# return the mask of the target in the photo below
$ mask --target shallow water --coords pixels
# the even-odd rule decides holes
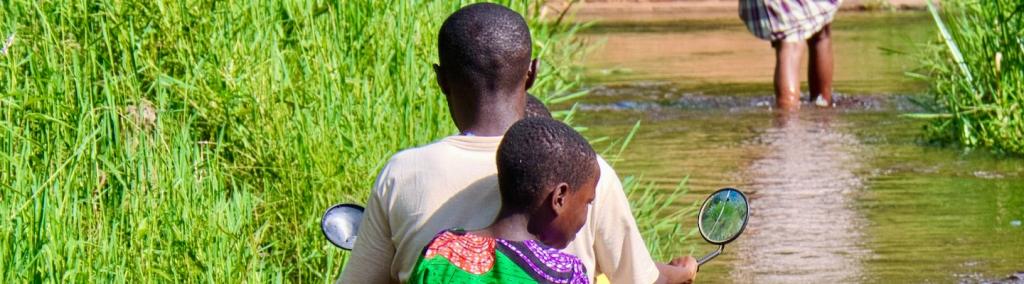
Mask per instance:
[[[606,28],[589,36],[607,38],[608,44],[586,63],[593,92],[580,108],[579,123],[591,127],[586,136],[623,136],[638,119],[644,121],[640,132],[616,168],[620,175],[641,175],[668,190],[688,176],[691,191],[679,204],[688,204],[721,187],[734,186],[750,195],[751,217],[746,232],[700,272],[700,282],[783,283],[836,282],[947,282],[1001,279],[1024,267],[1024,160],[994,156],[982,150],[971,152],[921,142],[923,121],[899,116],[919,110],[912,101],[925,91],[924,86],[902,75],[913,67],[913,58],[892,55],[883,50],[915,46],[906,39],[928,39],[931,25],[920,12],[893,14],[854,14],[840,17],[836,24],[838,109],[820,111],[806,106],[799,114],[783,116],[770,111],[771,49],[765,46],[747,48],[759,42],[726,44],[728,38],[750,37],[744,29],[726,26],[711,31],[686,27],[696,23],[678,23],[646,30],[642,27]],[[677,40],[673,44],[701,44],[696,48],[654,44],[666,39]],[[699,25],[714,26],[728,21],[707,20]],[[697,255],[714,249],[709,245],[700,245]],[[606,71],[613,65],[629,73]],[[696,220],[681,220],[686,227],[694,226]],[[646,49],[629,45],[638,42],[645,43]],[[705,60],[692,53],[707,53]],[[898,33],[902,41],[888,39]],[[707,36],[721,41],[704,41]]]
[[[718,94],[748,94],[771,86],[774,52],[768,42],[759,40],[750,34],[737,18],[720,18],[661,23],[628,24],[614,23],[599,25],[584,35],[589,41],[604,45],[587,60],[587,78],[596,83],[607,84],[630,83],[641,81],[670,81],[687,88]],[[838,13],[833,24],[833,47],[835,54],[835,89],[850,93],[915,92],[924,89],[924,82],[903,76],[904,72],[915,72],[916,61],[909,55],[925,47],[920,44],[934,38],[934,27],[928,14],[920,12],[897,12],[893,13]],[[802,67],[806,75],[806,55]]]

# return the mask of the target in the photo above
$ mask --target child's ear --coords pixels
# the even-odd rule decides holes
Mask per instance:
[[[540,63],[539,59],[532,59],[530,65],[527,75],[525,87],[525,90],[529,90],[533,85],[539,71]]]
[[[566,209],[568,199],[569,189],[569,185],[563,182],[558,184],[554,189],[551,194],[551,205],[553,210],[557,215],[561,215]]]
[[[442,67],[437,64],[433,64],[432,66],[435,73],[437,83],[439,87],[443,94],[447,96],[449,93],[446,77],[445,79],[444,75],[444,71],[443,73],[441,68]]]

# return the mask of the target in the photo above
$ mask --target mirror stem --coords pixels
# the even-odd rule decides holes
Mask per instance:
[[[698,267],[716,257],[722,253],[724,249],[724,245],[720,245],[718,249],[704,256],[697,260],[698,266]]]

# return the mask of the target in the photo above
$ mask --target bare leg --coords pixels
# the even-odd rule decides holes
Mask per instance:
[[[773,44],[776,51],[776,66],[775,70],[774,83],[777,107],[784,110],[797,110],[800,106],[800,91],[799,66],[805,46],[805,42],[790,42],[778,41]]]
[[[808,75],[809,79],[810,95],[811,102],[817,102],[820,95],[823,104],[818,106],[827,107],[831,107],[833,102],[832,95],[832,84],[834,63],[833,58],[833,53],[830,34],[830,23],[807,41],[810,51],[809,70]]]

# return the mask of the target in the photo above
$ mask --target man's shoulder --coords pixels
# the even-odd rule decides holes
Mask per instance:
[[[597,160],[601,171],[601,175],[610,174],[615,174],[614,170],[608,162],[602,157],[598,153],[597,158]]]
[[[420,175],[426,169],[424,165],[436,164],[435,161],[444,156],[443,139],[431,143],[400,151],[391,156],[383,166],[378,175],[376,185],[374,191],[378,194],[382,194],[386,191],[393,189],[396,183],[401,184],[403,180]]]
[[[616,187],[621,189],[622,185],[620,180],[615,171],[609,163],[603,158],[599,155],[597,155],[597,160],[599,165],[600,173],[600,177],[598,183],[598,187],[600,191],[600,188],[611,187]]]
[[[402,150],[391,156],[387,163],[388,166],[400,165],[410,163],[415,163],[422,160],[431,158],[446,150],[447,145],[445,145],[443,138],[430,143]]]

